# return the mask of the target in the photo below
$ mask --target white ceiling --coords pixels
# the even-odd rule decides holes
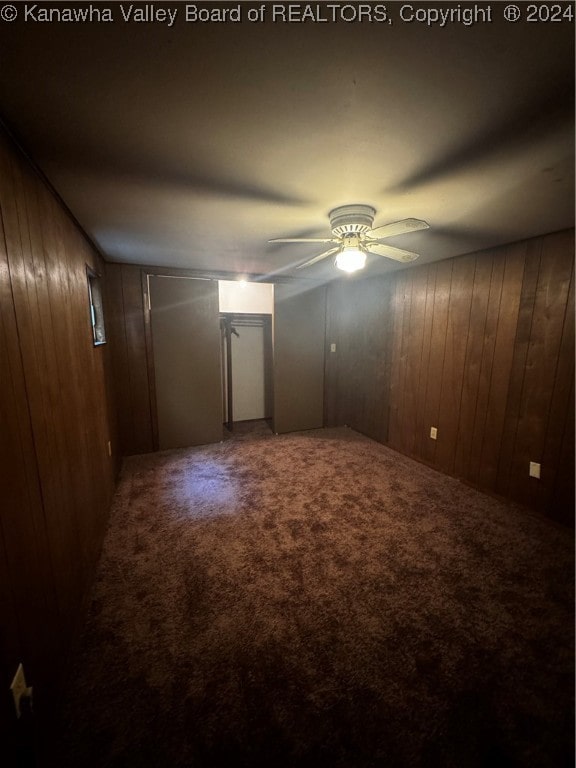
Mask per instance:
[[[407,217],[425,218],[431,229],[388,241],[421,254],[418,264],[562,229],[574,225],[574,32],[571,23],[506,23],[501,17],[504,4],[492,2],[493,22],[466,27],[455,23],[440,28],[399,20],[400,3],[387,3],[393,23],[249,23],[246,10],[263,4],[242,3],[242,23],[186,24],[181,4],[175,24],[123,22],[117,2],[104,7],[114,8],[114,23],[44,23],[27,20],[0,24],[0,113],[108,260],[242,273],[271,273],[321,252],[323,247],[267,244],[268,238],[328,235],[328,210],[344,203],[369,203],[377,209],[376,226]],[[297,275],[326,278],[335,272],[330,259]],[[377,257],[367,268],[369,274],[399,268],[396,262]]]

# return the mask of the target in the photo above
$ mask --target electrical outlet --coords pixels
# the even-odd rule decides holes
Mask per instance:
[[[540,480],[541,474],[541,467],[540,463],[530,461],[529,466],[529,476]]]
[[[108,441],[107,444],[108,456],[110,457],[112,456],[111,441]]]
[[[437,438],[437,433],[438,431],[436,427],[431,427],[430,430],[430,438],[436,440]]]
[[[336,352],[336,345],[335,343],[331,343],[330,346],[330,351],[333,352],[331,353]]]
[[[23,697],[30,699],[32,695],[32,688],[27,687],[23,667],[20,662],[10,688],[12,693],[17,718],[20,718],[22,713],[21,706]]]

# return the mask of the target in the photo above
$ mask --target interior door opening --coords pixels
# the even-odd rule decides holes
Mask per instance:
[[[225,437],[233,432],[266,431],[271,427],[273,412],[273,352],[272,329],[275,285],[268,283],[239,281],[219,281],[219,298],[221,341],[222,407]]]
[[[273,379],[272,356],[272,318],[270,314],[220,313],[221,333],[222,381],[224,425],[229,432],[249,429],[249,422],[256,427],[258,422],[265,422],[270,426],[273,410],[273,398],[272,385]]]

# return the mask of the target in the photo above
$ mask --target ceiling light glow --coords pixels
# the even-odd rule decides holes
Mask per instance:
[[[357,271],[364,268],[366,260],[366,254],[354,247],[349,247],[343,249],[336,257],[335,263],[337,268],[349,273]]]

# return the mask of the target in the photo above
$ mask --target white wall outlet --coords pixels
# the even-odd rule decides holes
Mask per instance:
[[[108,441],[107,444],[108,456],[110,457],[112,456],[111,441]]]
[[[23,667],[20,662],[10,688],[13,698],[17,718],[20,718],[22,713],[21,706],[23,697],[31,698],[32,694],[32,688],[27,687]]]
[[[330,346],[330,351],[332,352],[336,352],[336,343],[331,343]]]
[[[437,438],[437,433],[438,431],[436,427],[431,427],[430,430],[430,438],[436,440]]]
[[[535,478],[540,479],[541,475],[541,464],[539,463],[530,461],[529,466],[529,476]]]

